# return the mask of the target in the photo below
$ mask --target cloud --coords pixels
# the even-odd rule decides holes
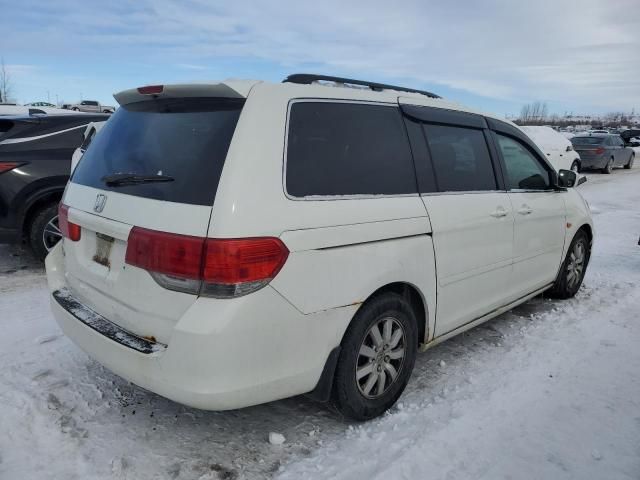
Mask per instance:
[[[330,0],[315,3],[287,1],[261,2],[242,0],[221,3],[204,0],[140,0],[136,2],[99,2],[59,0],[54,11],[23,5],[18,12],[9,12],[12,22],[3,29],[3,43],[16,51],[75,52],[79,60],[85,55],[114,57],[189,70],[204,70],[203,64],[213,65],[227,59],[273,63],[293,71],[313,65],[315,70],[387,81],[399,78],[417,85],[427,84],[463,90],[480,96],[524,103],[535,99],[608,108],[627,108],[640,105],[640,61],[640,13],[636,1],[568,0],[525,2],[490,0],[483,2],[448,2],[406,1],[402,4],[375,1],[353,2]]]

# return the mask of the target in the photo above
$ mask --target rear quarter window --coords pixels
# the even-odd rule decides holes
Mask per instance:
[[[395,106],[330,102],[294,102],[290,108],[288,130],[286,164],[286,189],[289,195],[296,197],[363,195],[392,195],[416,193],[417,189],[412,157],[400,110]]]

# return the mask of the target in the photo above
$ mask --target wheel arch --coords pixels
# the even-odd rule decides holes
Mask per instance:
[[[428,324],[429,318],[429,309],[426,300],[420,290],[413,284],[406,282],[394,282],[385,285],[379,288],[369,295],[363,304],[385,293],[390,292],[398,294],[404,297],[411,305],[415,314],[417,323],[419,344],[426,343],[429,332]]]
[[[54,188],[46,190],[31,198],[25,208],[22,217],[21,232],[23,235],[27,234],[34,217],[37,215],[37,212],[49,204],[61,202],[60,201],[64,192],[64,187],[62,188]]]
[[[418,346],[423,343],[427,343],[429,331],[428,325],[429,317],[429,311],[427,303],[419,288],[409,282],[392,282],[380,287],[370,294],[362,303],[356,312],[364,305],[379,296],[389,292],[398,294],[404,297],[409,302],[412,307],[416,317],[418,332]],[[329,354],[320,377],[314,389],[305,395],[316,401],[325,402],[330,400],[333,388],[334,375],[341,349],[342,342],[349,326],[354,321],[355,313],[342,335],[341,344],[335,347]]]
[[[593,241],[593,230],[591,226],[587,223],[586,223],[582,225],[577,229],[576,234],[581,231],[584,231],[587,235],[589,242],[590,246],[592,245]]]

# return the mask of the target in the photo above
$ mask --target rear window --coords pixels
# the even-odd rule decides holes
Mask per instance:
[[[602,144],[605,138],[606,137],[574,137],[569,140],[574,144],[572,145],[598,145]]]
[[[287,192],[294,197],[357,195],[391,195],[417,193],[417,188],[410,148],[399,109],[392,106],[329,102],[297,102],[292,105],[290,115],[287,150],[286,181]]]
[[[196,98],[151,100],[122,106],[112,116],[87,150],[72,177],[72,182],[96,188],[152,199],[200,205],[212,205],[226,156],[244,101],[236,99]],[[107,186],[102,178],[113,174],[162,175],[173,177],[174,181],[115,186]]]

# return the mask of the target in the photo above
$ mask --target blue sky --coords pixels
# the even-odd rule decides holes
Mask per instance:
[[[113,105],[113,92],[146,84],[213,81],[228,78],[254,78],[277,81],[294,72],[318,73],[354,77],[427,89],[460,103],[501,114],[517,114],[524,103],[544,100],[552,112],[597,113],[640,110],[640,10],[637,0],[626,0],[437,2],[421,1],[387,2],[351,2],[328,0],[313,3],[287,0],[266,2],[239,0],[228,2],[198,0],[76,1],[0,0],[0,54],[11,77],[13,98],[18,101],[95,99]]]

